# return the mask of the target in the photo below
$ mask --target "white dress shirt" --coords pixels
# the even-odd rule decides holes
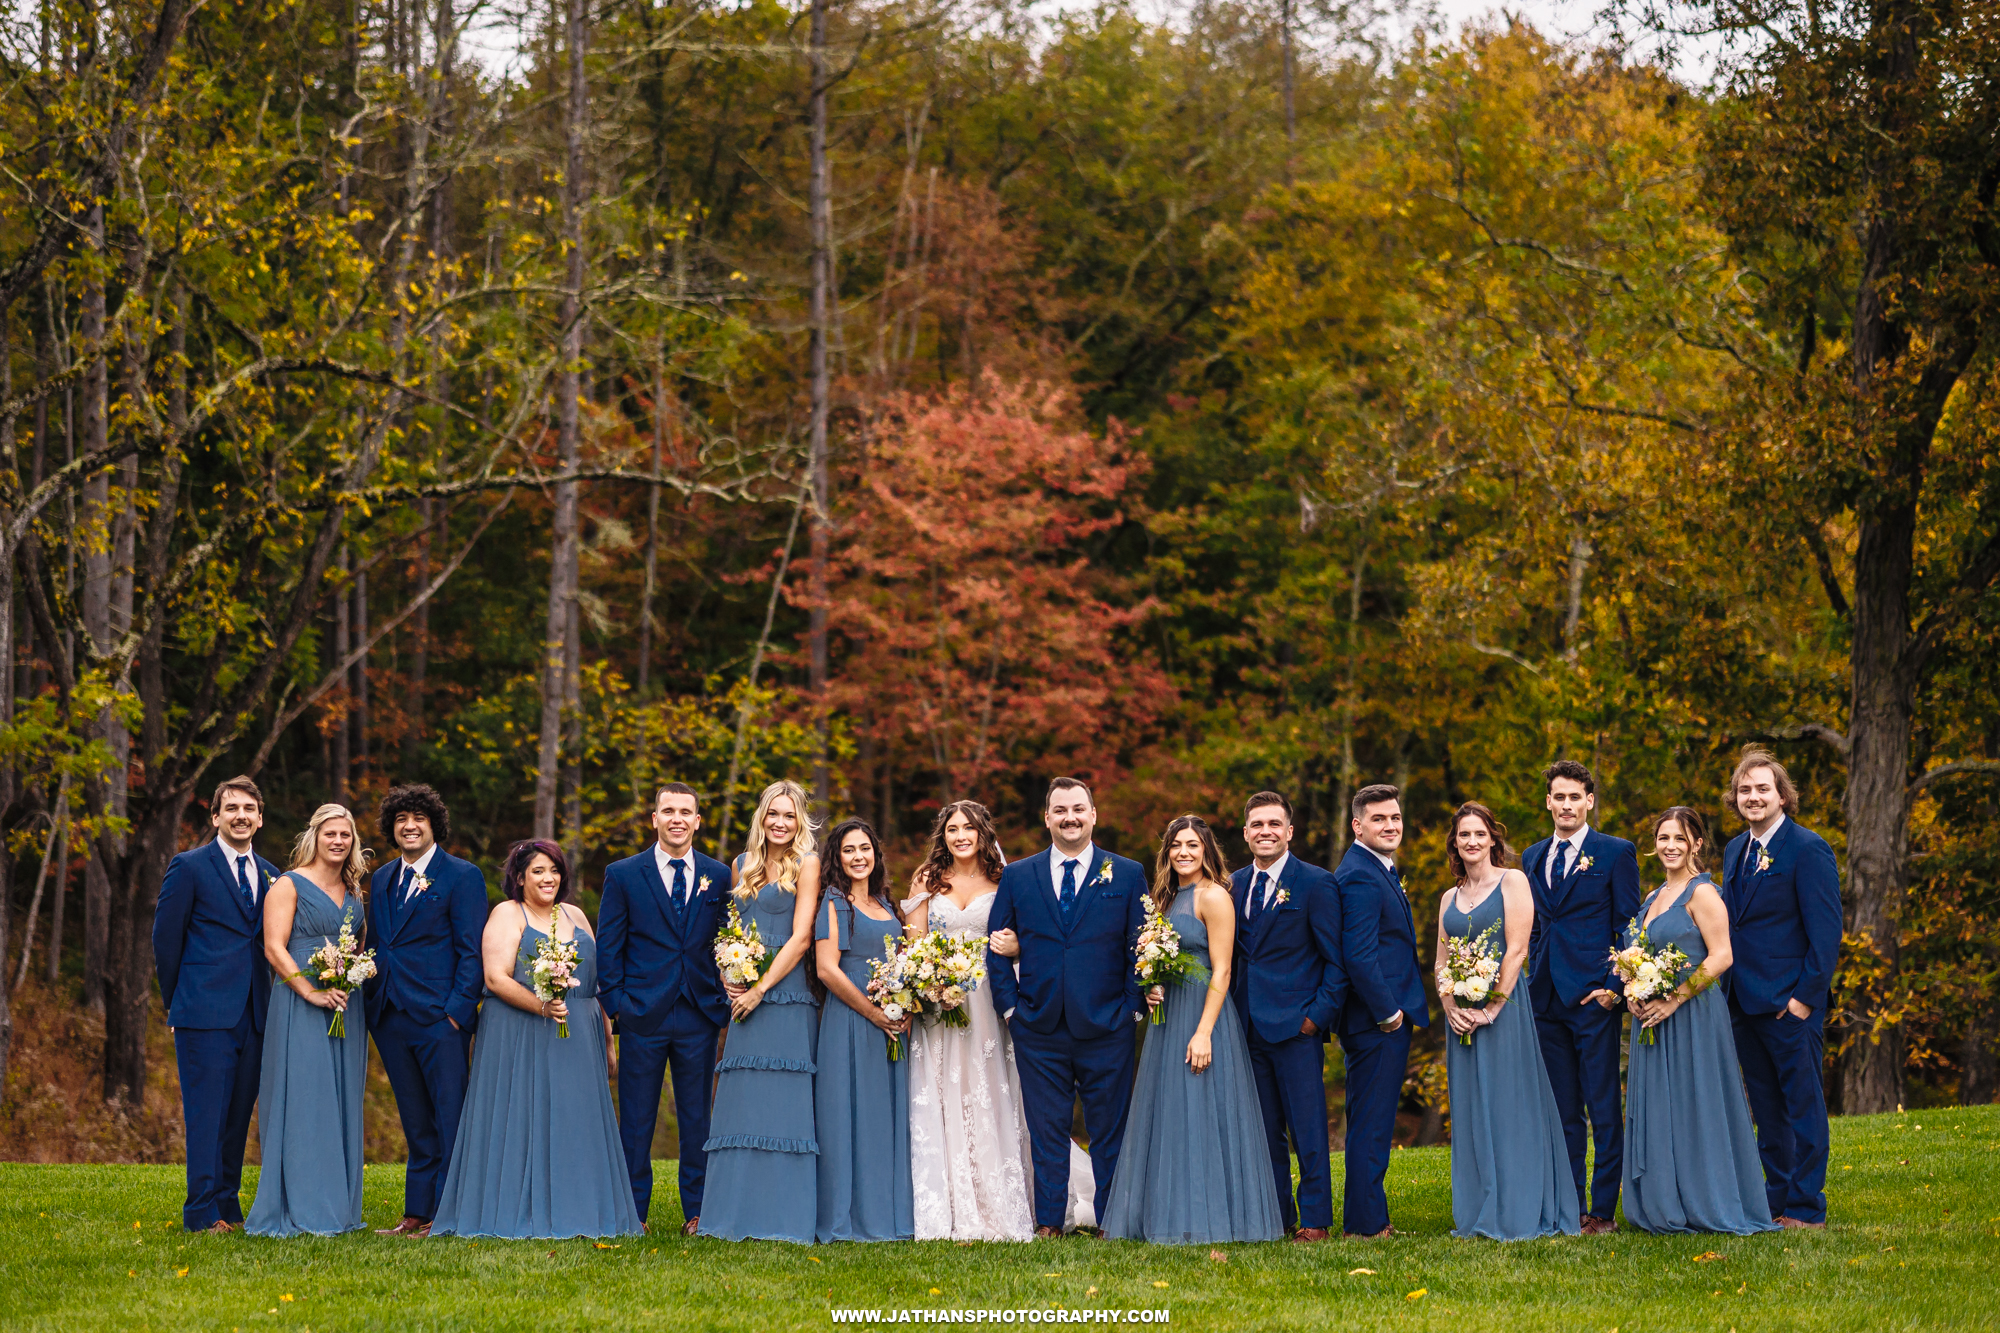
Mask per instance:
[[[1543,865],[1545,884],[1551,889],[1556,888],[1556,871],[1559,855],[1563,855],[1561,849],[1566,846],[1570,849],[1563,867],[1566,872],[1573,871],[1581,858],[1583,843],[1591,827],[1586,822],[1570,837],[1553,839]]]
[[[674,865],[677,860],[685,865],[684,880],[687,894],[690,898],[697,889],[694,871],[695,867],[692,848],[678,858],[671,855],[663,845],[656,840],[653,850],[656,867],[669,897],[674,895]]]
[[[218,834],[216,841],[226,860],[232,885],[240,892],[242,880],[239,876],[246,876],[251,889],[253,907],[260,904],[265,886],[263,876],[252,848],[239,853],[227,841]]]
[[[1252,862],[1250,888],[1254,890],[1257,875],[1262,874],[1268,876],[1263,901],[1260,910],[1268,909],[1272,904],[1279,887],[1279,881],[1289,861],[1289,852],[1284,850],[1268,869],[1259,868]],[[1245,909],[1247,914],[1250,904],[1249,896],[1246,892]]]
[[[402,864],[398,871],[398,882],[399,884],[411,869],[419,877],[426,876],[428,867],[438,850],[438,845],[434,842],[413,863],[404,856]],[[406,896],[405,901],[408,901],[413,894]]]
[[[1091,843],[1074,859],[1078,862],[1075,882],[1079,895],[1083,887],[1092,879],[1098,858],[1095,846]],[[1051,869],[1051,885],[1057,901],[1060,906],[1064,864],[1066,859],[1060,850],[1052,846],[1050,863]]]
[[[1758,851],[1767,851],[1771,842],[1784,823],[1786,816],[1781,812],[1761,837],[1752,832],[1751,842],[1745,853],[1750,858],[1749,865],[1754,872]]]
[[[1373,848],[1365,848],[1377,858],[1393,878],[1396,874],[1396,863],[1393,856],[1379,851]]]

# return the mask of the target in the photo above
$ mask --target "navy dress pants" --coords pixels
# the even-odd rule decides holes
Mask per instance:
[[[1252,1025],[1248,1034],[1248,1046],[1283,1222],[1288,1230],[1294,1227],[1330,1229],[1332,1225],[1329,1142],[1323,1069],[1324,1037],[1298,1035],[1277,1043],[1266,1042]],[[1300,1174],[1295,1204],[1292,1184],[1291,1157],[1296,1151]]]
[[[472,1032],[456,1028],[447,1016],[427,1024],[390,1004],[370,1032],[396,1099],[399,1117],[408,1145],[404,1215],[427,1221],[433,1217],[448,1172],[465,1097]]]
[[[206,1230],[219,1220],[241,1225],[244,1219],[240,1199],[242,1167],[249,1126],[259,1092],[264,1036],[254,1030],[248,1004],[235,1026],[225,1029],[176,1028],[174,1032],[177,1064],[183,1100],[187,1163],[187,1194],[183,1212],[183,1227],[190,1232]]]
[[[1346,1062],[1347,1127],[1343,1208],[1343,1231],[1359,1235],[1376,1235],[1391,1224],[1384,1185],[1412,1038],[1412,1027],[1407,1017],[1394,1032],[1385,1033],[1373,1028],[1357,1033],[1343,1033],[1340,1038]]]
[[[1136,1065],[1134,1031],[1117,1031],[1097,1038],[1076,1038],[1065,1027],[1045,1036],[1015,1022],[1011,1026],[1034,1173],[1033,1205],[1036,1225],[1061,1229],[1067,1216],[1070,1133],[1075,1102],[1081,1096],[1094,1180],[1096,1217],[1104,1218],[1127,1121]]]
[[[620,1135],[639,1217],[647,1220],[653,1185],[652,1149],[663,1085],[670,1070],[679,1136],[679,1194],[684,1221],[700,1215],[706,1170],[704,1144],[709,1137],[713,1085],[720,1028],[690,1006],[678,1005],[655,1034],[632,1033],[621,1024],[618,1039],[619,1066],[617,1079]]]

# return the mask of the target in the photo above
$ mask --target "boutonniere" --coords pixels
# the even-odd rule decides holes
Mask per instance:
[[[1760,847],[1756,869],[1759,874],[1769,870],[1772,864],[1772,859],[1767,848]]]
[[[1113,866],[1111,861],[1107,856],[1102,862],[1096,880],[1101,883],[1109,883],[1113,876]]]
[[[1587,855],[1579,858],[1576,864],[1575,869],[1577,873],[1582,873],[1588,871],[1593,866],[1593,858]]]
[[[412,878],[408,898],[413,899],[427,891],[431,886],[431,882],[427,876],[419,874]]]
[[[1274,900],[1275,905],[1282,906],[1289,901],[1289,891],[1281,886],[1277,892]]]
[[[707,892],[712,882],[711,876],[704,875],[699,878],[697,885],[697,893],[700,894]]]

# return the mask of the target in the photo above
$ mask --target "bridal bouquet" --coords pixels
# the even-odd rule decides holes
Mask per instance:
[[[337,940],[329,940],[307,960],[307,967],[313,970],[323,990],[351,993],[377,972],[373,949],[359,950],[351,925],[344,919]],[[327,1032],[330,1037],[346,1037],[344,1010],[335,1009]]]
[[[1448,995],[1470,1007],[1481,1007],[1496,990],[1500,963],[1495,938],[1501,923],[1496,921],[1477,937],[1452,937],[1448,939],[1445,964],[1436,971],[1436,981],[1440,995]],[[1471,1045],[1471,1032],[1459,1035],[1460,1044]]]
[[[731,901],[727,922],[718,930],[713,948],[715,960],[725,984],[743,987],[753,986],[765,971],[768,953],[754,921],[745,922],[736,903]]]
[[[871,975],[866,990],[869,999],[877,1005],[892,1022],[899,1021],[918,1009],[920,1001],[906,974],[907,945],[894,935],[884,938],[883,957],[870,960]],[[888,1059],[892,1062],[902,1059],[903,1045],[900,1035],[888,1034]]]
[[[1627,926],[1634,943],[1621,950],[1613,950],[1610,964],[1625,983],[1625,996],[1629,1007],[1632,1001],[1653,999],[1665,996],[1680,985],[1689,966],[1689,957],[1676,945],[1654,947],[1636,918]],[[1657,1035],[1654,1028],[1641,1026],[1639,1033],[1640,1040],[1649,1045],[1655,1044]]]
[[[565,999],[568,991],[579,986],[582,982],[574,975],[579,955],[574,940],[566,943],[555,937],[553,922],[550,933],[539,942],[531,969],[534,993],[539,1000],[550,1003]],[[558,1037],[567,1039],[570,1035],[566,1020],[558,1020]]]
[[[924,1019],[955,1028],[965,1028],[970,1024],[967,999],[985,977],[985,937],[969,931],[943,932],[932,931],[911,941],[901,950],[903,973],[920,1002]]]
[[[1144,987],[1163,986],[1191,980],[1205,980],[1208,974],[1193,955],[1183,952],[1179,935],[1165,914],[1149,905],[1146,919],[1136,941],[1135,971]],[[1164,1003],[1150,1008],[1150,1022],[1157,1025],[1164,1021]]]

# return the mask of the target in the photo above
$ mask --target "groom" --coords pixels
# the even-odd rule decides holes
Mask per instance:
[[[427,784],[411,784],[390,789],[379,807],[379,829],[402,853],[374,872],[368,906],[368,932],[379,970],[365,991],[368,1027],[395,1097],[408,1148],[403,1219],[379,1234],[426,1236],[451,1160],[467,1082],[470,1045],[484,980],[480,944],[488,909],[485,880],[479,868],[444,851],[439,845],[449,834],[448,812],[440,795]]]
[[[1244,833],[1254,861],[1233,874],[1232,887],[1239,922],[1232,991],[1243,1022],[1284,1224],[1298,1243],[1325,1240],[1332,1223],[1327,1115],[1322,1053],[1346,998],[1348,984],[1342,960],[1340,896],[1332,874],[1290,853],[1294,830],[1291,803],[1278,792],[1262,791],[1248,798]],[[1295,1208],[1290,1161],[1295,1148],[1299,1163],[1299,1183]]]
[[[161,991],[175,1045],[184,1112],[187,1188],[182,1220],[185,1230],[225,1233],[243,1226],[239,1184],[249,1125],[259,1089],[264,1027],[272,980],[262,949],[263,897],[278,869],[255,854],[252,842],[263,821],[261,792],[250,778],[236,776],[217,786],[210,806],[215,839],[172,859],[159,888],[152,940]]]
[[[1135,1066],[1133,1026],[1145,1013],[1132,958],[1147,906],[1147,879],[1139,863],[1100,850],[1092,843],[1096,814],[1090,791],[1075,778],[1059,777],[1050,784],[1044,814],[1054,847],[1006,866],[990,911],[989,932],[1013,930],[1019,938],[1019,976],[1012,960],[988,950],[986,964],[994,1004],[1011,1030],[1033,1159],[1036,1236],[1059,1236],[1065,1221],[1073,1108],[1080,1093],[1095,1182],[1095,1216],[1104,1217],[1126,1125]]]
[[[1634,843],[1593,830],[1588,821],[1595,804],[1594,777],[1582,762],[1562,758],[1544,769],[1545,801],[1554,827],[1552,836],[1530,846],[1521,861],[1536,904],[1527,975],[1537,1035],[1562,1123],[1585,1234],[1615,1232],[1615,1212],[1622,1179],[1624,1124],[1619,1088],[1622,986],[1608,961],[1641,904],[1640,884]],[[1595,1150],[1595,1173],[1586,1194],[1586,1107]]]

